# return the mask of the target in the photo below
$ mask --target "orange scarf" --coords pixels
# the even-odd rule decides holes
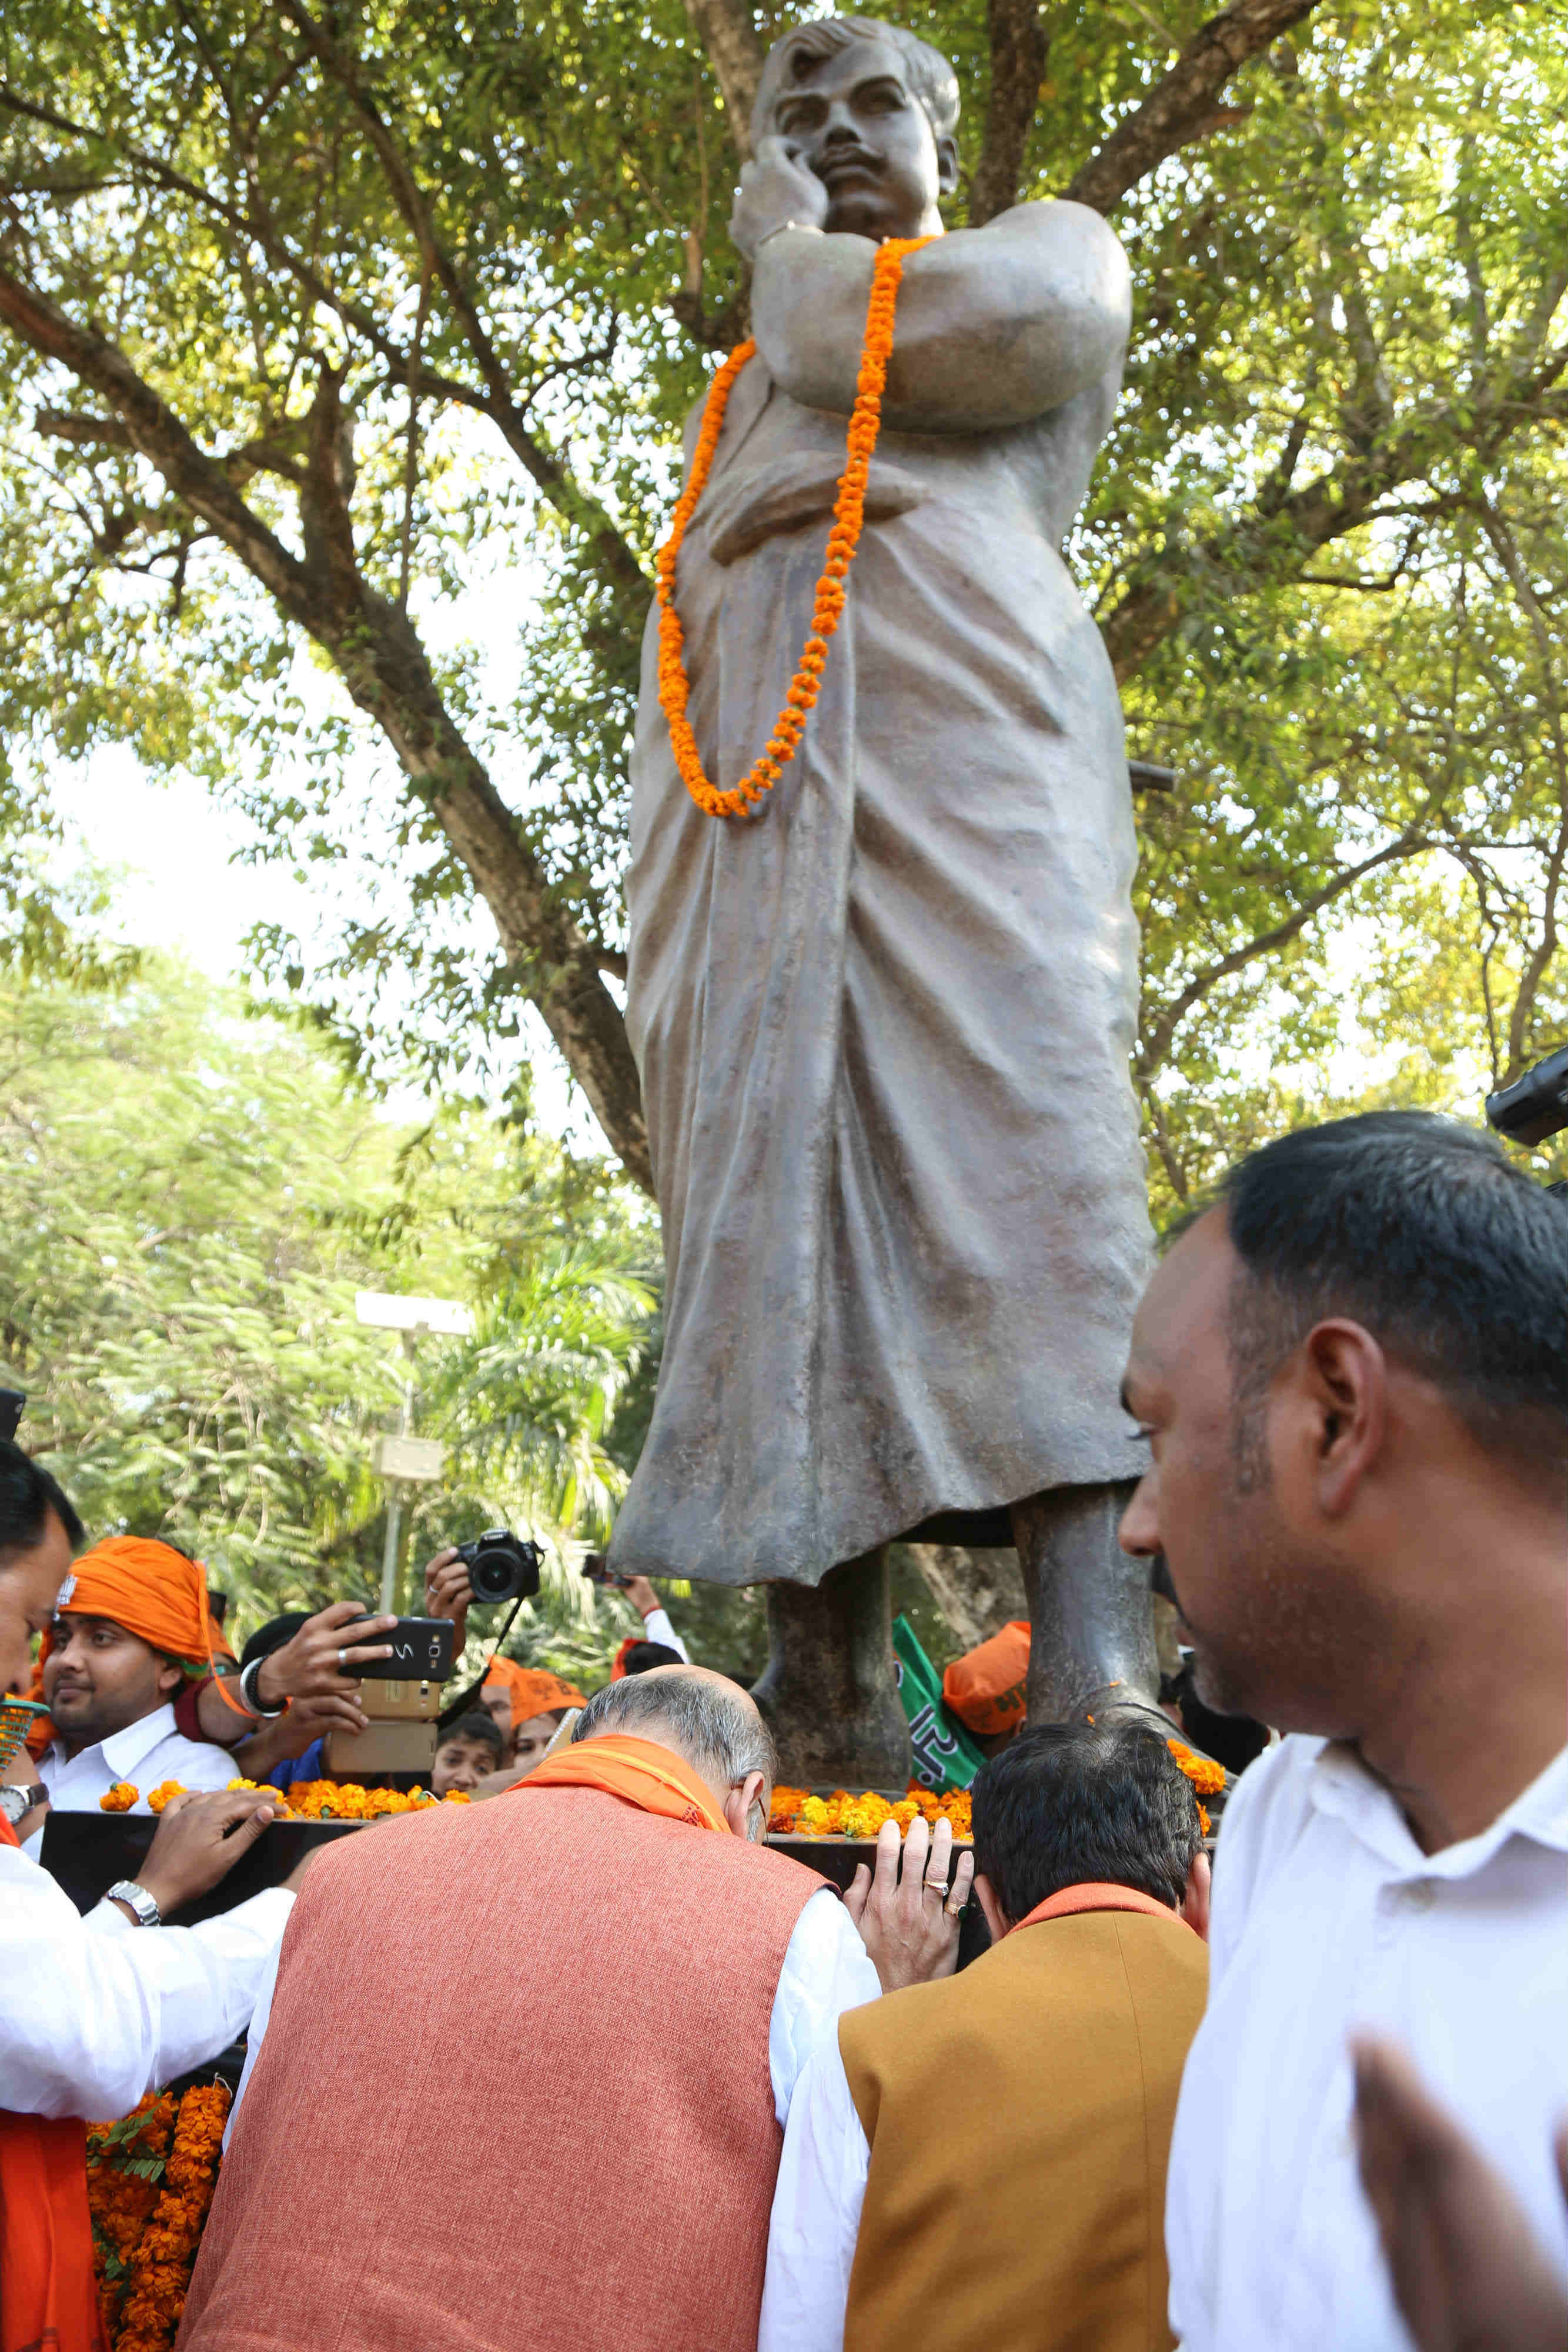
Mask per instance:
[[[0,2352],[106,2352],[95,2283],[87,2189],[85,2122],[0,2112]],[[9,1822],[0,1814],[0,1844],[19,1844]]]
[[[664,1746],[624,1735],[612,1734],[573,1743],[545,1760],[507,1793],[518,1794],[560,1786],[588,1787],[601,1790],[646,1811],[729,1835],[728,1824],[715,1807],[712,1794],[687,1762]]]

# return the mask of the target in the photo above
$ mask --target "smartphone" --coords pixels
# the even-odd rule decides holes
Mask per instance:
[[[597,1584],[613,1589],[624,1589],[626,1579],[611,1571],[608,1567],[606,1554],[591,1552],[585,1559],[581,1570],[582,1575]]]
[[[345,1647],[392,1645],[392,1656],[347,1665],[345,1672],[361,1680],[443,1681],[452,1672],[455,1624],[449,1618],[401,1617],[394,1627],[383,1634],[368,1634],[356,1642],[351,1625],[345,1629]]]

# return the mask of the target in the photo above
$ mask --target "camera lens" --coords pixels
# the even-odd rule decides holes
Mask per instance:
[[[471,1544],[458,1548],[468,1567],[470,1584],[476,1602],[487,1605],[534,1594],[539,1588],[540,1549],[531,1543],[520,1541],[505,1529],[487,1530]]]

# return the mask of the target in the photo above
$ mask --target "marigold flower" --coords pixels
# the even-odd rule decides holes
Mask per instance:
[[[1200,1756],[1180,1740],[1170,1738],[1166,1742],[1179,1768],[1192,1784],[1199,1796],[1217,1794],[1224,1790],[1227,1777],[1224,1767],[1206,1757]]]
[[[790,706],[810,708],[816,696],[802,691],[820,673],[845,601],[842,583],[860,541],[869,467],[880,430],[881,404],[894,336],[897,293],[904,259],[930,239],[885,239],[875,255],[854,404],[846,436],[846,467],[840,481],[822,573],[817,585],[809,635],[786,698],[786,706],[762,754],[733,790],[724,792],[707,779],[687,714],[690,687],[682,657],[685,637],[674,604],[679,551],[708,478],[732,385],[756,352],[753,340],[739,344],[716,373],[706,397],[690,477],[656,562],[656,601],[659,610],[657,671],[659,694],[678,769],[694,800],[710,816],[738,816],[772,787],[797,749],[803,725],[786,726]]]
[[[99,1801],[100,1809],[111,1813],[129,1811],[139,1800],[139,1790],[126,1781],[115,1781]]]

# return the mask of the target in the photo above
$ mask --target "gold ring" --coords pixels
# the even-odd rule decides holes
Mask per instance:
[[[945,1901],[949,1890],[949,1881],[936,1882],[927,1878],[924,1883],[925,1891],[936,1895]]]

